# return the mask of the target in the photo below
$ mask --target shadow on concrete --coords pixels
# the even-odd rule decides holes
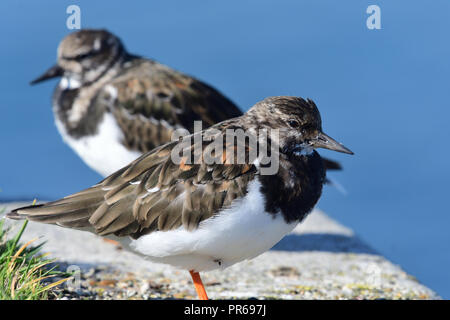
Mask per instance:
[[[355,253],[378,254],[377,252],[366,244],[356,236],[348,236],[336,234],[318,233],[309,233],[304,234],[290,234],[286,236],[270,250],[279,251],[317,251],[343,253]]]

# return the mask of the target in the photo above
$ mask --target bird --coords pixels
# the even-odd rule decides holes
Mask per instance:
[[[106,177],[157,146],[170,142],[172,133],[182,127],[192,134],[194,130],[194,121],[200,121],[205,129],[219,122],[242,115],[242,111],[229,99],[213,87],[195,78],[173,69],[154,60],[129,53],[120,38],[107,30],[99,29],[82,29],[67,35],[60,43],[57,52],[57,63],[43,74],[31,82],[32,85],[54,78],[61,78],[53,93],[53,110],[56,127],[63,139],[88,166],[102,176]],[[341,170],[340,164],[332,160],[324,159],[327,170]]]
[[[127,249],[144,256],[151,261],[168,264],[190,272],[199,299],[206,300],[208,296],[201,280],[200,272],[226,268],[241,261],[253,258],[268,250],[278,242],[309,214],[319,199],[325,182],[325,166],[316,148],[323,148],[349,154],[353,152],[323,132],[319,110],[312,100],[289,96],[278,96],[267,98],[257,103],[241,116],[229,119],[151,150],[90,188],[48,203],[15,209],[6,215],[13,219],[24,219],[92,232],[119,242]],[[230,132],[241,138],[229,137]],[[245,134],[244,139],[236,133]]]

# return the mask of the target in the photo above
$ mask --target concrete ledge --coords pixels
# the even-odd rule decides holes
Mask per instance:
[[[270,299],[441,299],[436,293],[421,284],[412,276],[407,274],[398,266],[391,263],[358,238],[352,230],[338,223],[319,210],[315,210],[308,218],[271,250],[250,261],[245,261],[222,271],[217,271],[201,274],[211,299],[249,298]],[[75,265],[81,268],[82,286],[80,290],[68,296],[72,298],[114,299],[131,298],[135,299],[162,298],[195,298],[195,293],[187,272],[174,269],[169,266],[152,263],[138,256],[117,247],[92,234],[38,223],[29,223],[22,241],[38,237],[45,241],[44,251],[48,252],[64,266]],[[23,203],[0,204],[0,208],[11,209],[23,205]],[[20,227],[20,223],[8,221],[7,225]]]

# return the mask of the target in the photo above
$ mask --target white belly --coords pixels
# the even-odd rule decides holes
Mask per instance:
[[[96,135],[88,136],[77,139],[70,137],[67,133],[62,123],[56,119],[56,125],[65,142],[80,156],[87,165],[104,177],[108,176],[131,162],[140,156],[140,152],[127,150],[122,144],[123,134],[116,122],[114,118],[110,113],[106,112],[100,124]]]
[[[295,227],[297,223],[286,224],[281,214],[273,215],[265,212],[265,201],[260,191],[260,182],[256,180],[250,183],[247,195],[243,199],[239,200],[231,207],[223,211],[216,216],[201,222],[198,228],[193,231],[187,231],[182,227],[172,231],[159,231],[143,236],[136,240],[131,240],[130,248],[156,262],[165,263],[187,270],[203,271],[226,267],[243,260],[253,258],[268,250],[278,242]]]

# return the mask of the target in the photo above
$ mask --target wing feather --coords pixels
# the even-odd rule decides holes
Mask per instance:
[[[149,151],[160,145],[170,142],[173,131],[178,128],[183,128],[192,133],[194,129],[194,120],[201,120],[204,129],[225,120],[243,115],[236,105],[214,88],[194,78],[151,60],[138,58],[133,58],[123,72],[99,91],[92,103],[100,110],[109,110],[113,115],[124,133],[123,144],[130,149],[144,153]]]
[[[246,194],[248,183],[256,176],[256,169],[251,164],[239,164],[221,163],[207,164],[203,162],[188,165],[184,162],[174,163],[169,155],[179,142],[174,142],[162,146],[144,155],[96,185],[90,188],[56,201],[39,206],[31,206],[14,210],[9,216],[13,218],[22,218],[76,228],[88,228],[103,236],[111,234],[136,237],[156,230],[165,231],[181,227],[191,230],[195,229],[203,221],[213,216],[223,209],[231,205],[234,200]],[[191,151],[198,150],[198,143],[205,144],[203,140],[197,143],[192,138]],[[225,153],[231,152],[224,143]],[[204,158],[203,153],[199,159]]]

